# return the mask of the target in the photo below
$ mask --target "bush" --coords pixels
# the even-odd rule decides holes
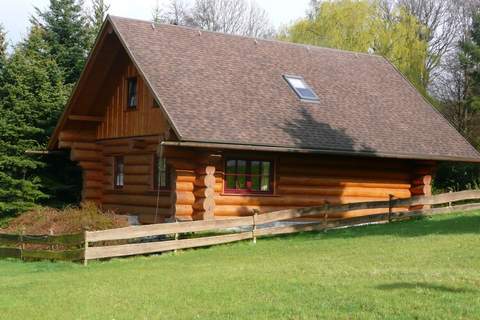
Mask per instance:
[[[90,230],[103,230],[124,227],[128,226],[127,216],[117,215],[111,211],[102,211],[93,203],[84,203],[79,207],[68,207],[63,210],[59,210],[51,208],[41,208],[22,214],[9,222],[7,227],[1,231],[7,233],[18,233],[24,230],[26,234],[37,235],[49,234],[51,229],[54,235],[67,234],[73,234],[83,232],[85,229]]]
[[[452,191],[458,191],[476,189],[480,189],[480,165],[474,164],[445,163],[444,163],[439,166],[433,185],[435,193],[442,193]]]

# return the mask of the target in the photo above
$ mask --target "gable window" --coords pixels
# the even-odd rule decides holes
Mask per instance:
[[[284,78],[297,95],[300,99],[310,101],[319,101],[319,99],[315,92],[314,92],[312,88],[310,88],[302,77],[296,76],[291,76],[285,75]]]
[[[138,99],[137,88],[137,77],[127,78],[127,107],[130,109],[135,109],[137,106]]]
[[[155,190],[168,190],[170,185],[169,182],[169,172],[168,167],[166,163],[166,159],[155,154],[154,156],[153,167],[153,186]]]
[[[124,185],[124,160],[123,156],[118,156],[114,157],[114,188],[117,189],[122,189]]]
[[[273,194],[273,161],[237,159],[227,159],[225,165],[225,174],[224,189],[225,193],[263,194]]]

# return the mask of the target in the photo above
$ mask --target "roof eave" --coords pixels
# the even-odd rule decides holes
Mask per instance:
[[[255,145],[224,143],[195,141],[163,141],[161,144],[165,146],[171,146],[197,148],[234,150],[243,151],[278,152],[283,153],[316,154],[347,156],[368,157],[413,160],[426,160],[459,162],[480,163],[480,157],[475,158],[450,156],[413,154],[389,153],[366,151],[360,151],[338,150],[328,149],[306,148],[297,147],[277,146]]]

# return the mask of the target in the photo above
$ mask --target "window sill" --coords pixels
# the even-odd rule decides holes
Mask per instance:
[[[172,190],[159,190],[161,191],[155,190],[147,190],[140,192],[133,192],[128,190],[122,189],[108,189],[103,191],[106,194],[131,194],[151,196],[155,196],[159,194],[163,196],[168,195],[170,195],[171,191]]]
[[[157,190],[151,189],[145,192],[145,193],[149,195],[158,195],[156,194],[165,195],[169,195],[171,192],[172,191],[167,189],[163,189]]]
[[[259,193],[243,193],[227,192],[224,192],[220,193],[220,196],[240,196],[259,197],[279,197],[281,196],[274,193],[268,194],[270,193],[263,193],[265,194]]]

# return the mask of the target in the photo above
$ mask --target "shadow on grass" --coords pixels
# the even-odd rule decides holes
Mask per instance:
[[[429,234],[442,235],[469,234],[480,234],[480,215],[473,214],[473,215],[466,215],[454,216],[446,218],[436,219],[427,218],[419,220],[414,220],[399,222],[393,222],[389,224],[363,226],[332,231],[328,231],[329,237],[336,238],[342,238],[366,236],[381,236],[386,235],[404,237],[413,237],[431,235]]]
[[[430,218],[426,218],[418,220],[401,221],[393,222],[389,224],[385,224],[369,225],[330,230],[326,232],[304,232],[281,236],[277,236],[264,239],[286,239],[299,237],[307,239],[318,239],[355,238],[367,236],[385,236],[408,237],[418,237],[432,235],[444,235],[475,234],[480,235],[480,214],[476,213],[460,214],[457,216]]]
[[[465,288],[458,288],[441,285],[435,284],[426,283],[418,282],[411,283],[405,282],[399,282],[397,283],[383,284],[376,287],[377,289],[384,290],[391,290],[414,289],[423,289],[439,291],[451,293],[472,293],[478,290],[474,290]]]

